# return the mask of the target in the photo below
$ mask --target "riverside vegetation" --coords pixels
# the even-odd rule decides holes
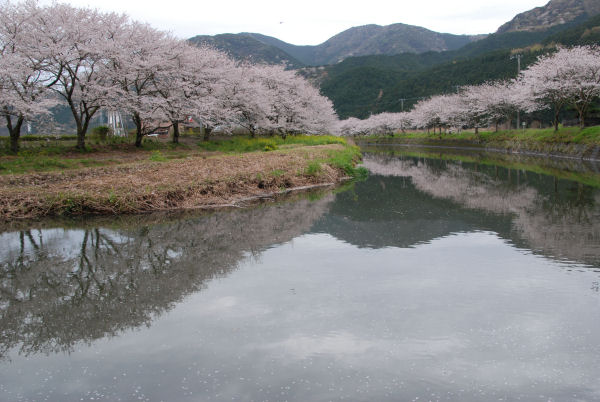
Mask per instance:
[[[284,138],[251,138],[241,137],[205,142],[193,137],[185,137],[181,144],[177,145],[160,141],[147,141],[141,149],[127,143],[103,143],[86,148],[83,152],[75,150],[69,143],[48,145],[44,142],[24,149],[16,155],[7,153],[0,156],[0,218],[6,220],[62,215],[140,213],[163,210],[209,208],[240,205],[252,199],[287,192],[291,189],[338,183],[348,178],[365,176],[364,169],[354,167],[360,159],[360,150],[339,137],[297,135]]]

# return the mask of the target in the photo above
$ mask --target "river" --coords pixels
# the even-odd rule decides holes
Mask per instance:
[[[0,235],[0,401],[231,401],[414,401],[474,401],[487,400],[600,401],[600,176],[596,164],[573,161],[536,161],[454,151],[375,147],[366,149],[364,163],[371,173],[368,179],[333,191],[313,193],[250,208],[197,214],[155,215],[49,222],[9,228]]]

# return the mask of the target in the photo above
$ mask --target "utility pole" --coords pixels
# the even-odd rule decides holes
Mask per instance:
[[[518,55],[511,56],[511,59],[517,58],[518,76],[520,75],[521,67],[521,61],[522,55],[520,54],[516,54]],[[520,111],[518,108],[517,113],[517,120],[516,125],[518,130],[520,127]]]
[[[404,109],[404,103],[406,99],[404,98],[402,98],[400,99],[401,103],[401,110],[403,113]]]

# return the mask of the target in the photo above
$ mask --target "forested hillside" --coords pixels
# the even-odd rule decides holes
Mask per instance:
[[[454,92],[457,86],[481,83],[485,81],[515,78],[518,72],[515,54],[522,54],[522,68],[534,61],[541,54],[550,50],[552,45],[558,43],[567,45],[588,44],[597,43],[600,38],[600,16],[587,19],[582,17],[566,24],[554,26],[548,29],[530,32],[510,32],[493,34],[482,40],[469,44],[458,50],[438,53],[434,52],[419,54],[404,54],[393,56],[369,56],[347,59],[340,63],[320,69],[305,69],[305,73],[310,76],[321,85],[321,91],[333,101],[336,110],[341,118],[353,116],[363,118],[375,113],[386,111],[395,112],[408,109],[421,98],[437,94]]]
[[[502,50],[473,58],[456,60],[451,62],[411,71],[367,66],[350,69],[322,82],[322,92],[331,99],[340,118],[352,116],[362,118],[385,111],[396,112],[407,110],[420,99],[433,95],[456,91],[458,86],[477,84],[490,80],[506,79],[516,77],[517,73],[517,62],[512,57],[511,50]],[[523,52],[522,65],[524,67],[533,62],[542,51],[541,50]]]
[[[587,20],[582,23],[568,29],[559,32],[545,39],[544,44],[560,43],[566,46],[583,45],[592,45],[600,43],[600,14]]]

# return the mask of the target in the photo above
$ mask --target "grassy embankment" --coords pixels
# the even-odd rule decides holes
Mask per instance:
[[[535,153],[584,158],[600,158],[600,125],[583,129],[576,127],[561,127],[557,133],[552,128],[544,129],[508,130],[495,132],[491,131],[483,131],[477,134],[472,131],[464,131],[459,133],[445,134],[421,132],[414,132],[398,133],[391,136],[368,136],[362,137],[357,141],[376,144],[408,144],[471,147],[505,150],[511,152]]]
[[[237,138],[221,141],[202,142],[194,138],[187,138],[178,146],[159,141],[147,142],[143,149],[137,149],[130,144],[106,144],[94,145],[84,153],[75,151],[69,146],[56,144],[25,148],[17,155],[0,155],[0,218],[4,220],[54,215],[107,214],[135,213],[166,210],[203,208],[236,204],[255,197],[284,192],[293,188],[341,182],[344,178],[365,175],[364,171],[355,167],[360,158],[360,151],[339,137],[327,136],[290,136],[285,140],[278,138]]]

